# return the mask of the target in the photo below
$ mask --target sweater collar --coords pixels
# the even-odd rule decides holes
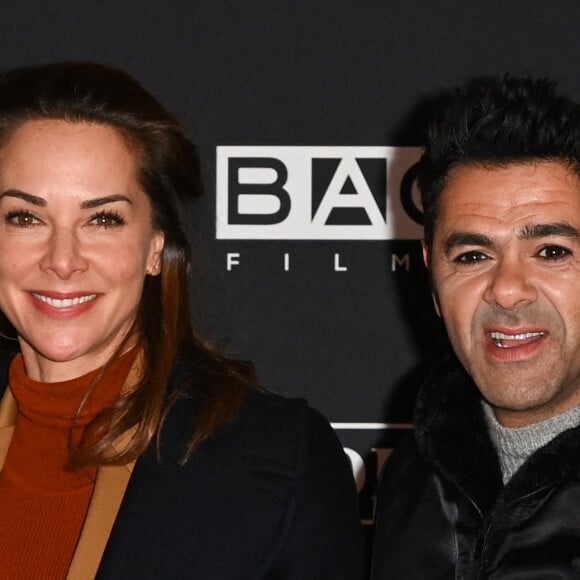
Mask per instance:
[[[27,375],[22,355],[18,354],[13,360],[9,372],[9,384],[12,392],[18,403],[19,411],[35,424],[68,428],[72,426],[84,427],[97,413],[110,406],[115,402],[139,351],[139,348],[133,348],[118,359],[108,368],[98,368],[82,376],[62,382],[46,383],[33,380]],[[93,389],[95,381],[99,381],[97,387]]]

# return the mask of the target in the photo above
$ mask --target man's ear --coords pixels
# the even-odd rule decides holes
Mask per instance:
[[[440,303],[433,279],[432,275],[431,262],[431,252],[424,239],[422,242],[422,248],[423,260],[428,272],[431,289],[431,293],[434,305],[435,310],[438,316],[442,318]]]
[[[426,268],[429,270],[430,262],[430,252],[425,240],[422,240],[422,250],[423,260]]]

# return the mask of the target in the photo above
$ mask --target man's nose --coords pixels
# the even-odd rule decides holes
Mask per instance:
[[[491,276],[483,297],[486,302],[490,304],[498,305],[506,309],[512,309],[522,305],[522,304],[534,302],[537,298],[537,290],[529,275],[529,268],[522,259],[523,258],[519,257],[503,258],[498,259],[495,266],[491,271]]]

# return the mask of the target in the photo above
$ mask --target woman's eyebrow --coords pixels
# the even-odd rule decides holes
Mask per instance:
[[[113,195],[86,200],[81,203],[81,209],[89,209],[101,206],[110,203],[118,202],[123,201],[133,205],[133,201],[128,197],[124,195],[118,194],[113,194]]]
[[[81,209],[89,209],[101,206],[109,203],[120,202],[126,202],[133,205],[133,200],[126,196],[121,194],[114,194],[112,195],[95,198],[83,201],[80,205]],[[0,200],[4,197],[13,197],[27,202],[39,207],[44,207],[48,204],[44,198],[27,193],[17,189],[10,189],[0,193]]]
[[[0,200],[4,197],[12,197],[17,198],[32,204],[39,207],[44,207],[48,204],[45,199],[22,191],[17,189],[8,189],[0,194]]]

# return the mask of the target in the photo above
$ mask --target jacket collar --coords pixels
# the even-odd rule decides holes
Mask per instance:
[[[505,504],[541,488],[573,479],[580,479],[580,426],[563,432],[533,454],[514,475],[505,487],[502,483],[499,463],[484,420],[480,393],[472,380],[455,357],[449,357],[430,374],[419,393],[415,413],[416,436],[420,452],[441,474],[469,496],[485,514],[496,502]]]
[[[485,512],[493,505],[502,487],[500,468],[496,453],[488,436],[481,406],[479,393],[473,382],[455,358],[448,358],[431,372],[418,395],[415,413],[415,433],[420,451],[426,458],[444,477],[452,482],[472,499],[481,510]]]

